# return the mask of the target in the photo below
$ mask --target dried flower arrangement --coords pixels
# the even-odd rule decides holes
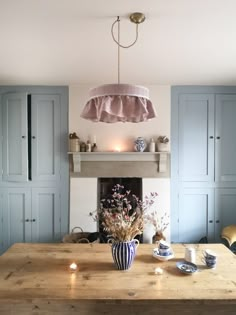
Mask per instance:
[[[154,210],[146,215],[145,218],[146,222],[150,223],[153,225],[155,232],[153,239],[153,242],[159,241],[161,239],[166,239],[164,235],[164,232],[167,228],[169,224],[169,215],[166,214],[168,213],[164,213],[159,219],[158,211],[156,210]]]
[[[169,138],[166,136],[159,136],[158,139],[159,142],[162,143],[167,144],[169,142]]]
[[[98,221],[102,226],[104,231],[111,237],[116,241],[125,242],[130,241],[143,232],[146,213],[149,208],[154,202],[154,200],[158,193],[151,193],[149,197],[147,196],[143,202],[135,195],[130,193],[132,192],[125,189],[123,185],[116,184],[112,190],[111,198],[103,199],[102,198],[100,208],[98,211],[90,213],[94,220]]]

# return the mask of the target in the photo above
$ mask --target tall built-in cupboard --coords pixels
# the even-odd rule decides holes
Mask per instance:
[[[56,242],[61,240],[63,235],[68,232],[69,186],[69,170],[67,153],[68,125],[68,87],[17,87],[11,86],[9,87],[0,87],[0,137],[1,141],[0,150],[0,167],[1,171],[0,182],[0,252],[4,251],[15,242]]]
[[[198,242],[203,238],[209,242],[219,242],[222,228],[231,224],[236,224],[236,87],[184,86],[172,87],[171,98],[171,209],[171,237],[173,242],[179,242],[194,243]]]

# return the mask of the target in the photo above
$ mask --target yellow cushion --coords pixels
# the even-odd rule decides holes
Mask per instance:
[[[235,241],[236,243],[236,225],[230,225],[224,228],[223,229],[221,234],[221,238],[225,238],[228,242],[230,247]]]

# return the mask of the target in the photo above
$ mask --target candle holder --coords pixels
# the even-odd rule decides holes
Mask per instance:
[[[78,265],[74,262],[70,264],[69,269],[71,272],[76,272],[78,269]]]

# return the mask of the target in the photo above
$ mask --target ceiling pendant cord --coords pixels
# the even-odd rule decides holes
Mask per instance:
[[[118,50],[118,84],[120,84],[120,19],[118,15],[117,19],[118,23],[118,46],[117,44]]]
[[[120,44],[119,39],[117,41],[114,35],[114,27],[117,22],[118,24],[118,28],[119,26],[120,19],[119,16],[118,16],[116,21],[112,24],[111,31],[112,37],[115,43],[120,47],[125,48],[129,48],[131,47],[137,42],[138,38],[138,23],[134,23],[136,24],[136,37],[134,41],[134,42],[129,45],[125,46],[125,45]]]

